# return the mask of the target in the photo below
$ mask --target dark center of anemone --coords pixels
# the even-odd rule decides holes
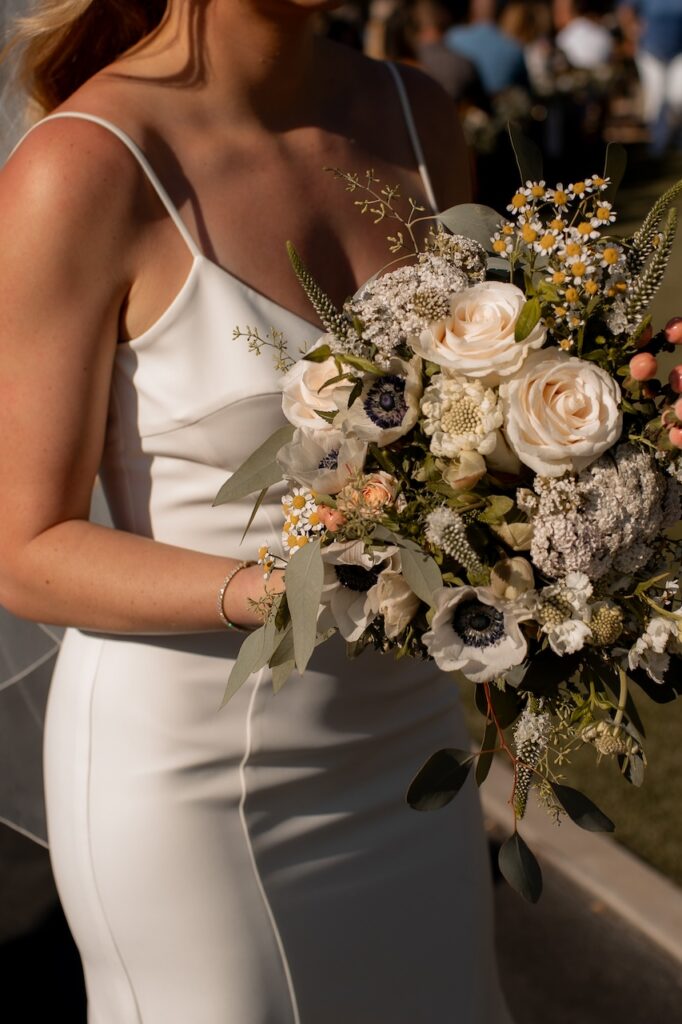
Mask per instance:
[[[317,468],[321,470],[326,469],[335,469],[338,467],[339,449],[333,449],[326,453],[326,454],[320,461]]]
[[[462,640],[466,646],[481,648],[492,646],[502,641],[506,634],[504,624],[504,615],[497,609],[474,599],[460,602],[454,612],[452,622],[454,631]]]
[[[387,375],[377,380],[368,390],[363,402],[364,409],[371,422],[383,429],[394,427],[401,425],[407,411],[407,403],[405,397],[405,379],[395,375]]]
[[[381,570],[377,567],[373,567],[369,569],[356,565],[350,565],[340,564],[335,566],[336,575],[341,585],[351,590],[358,592],[367,592],[376,582]]]

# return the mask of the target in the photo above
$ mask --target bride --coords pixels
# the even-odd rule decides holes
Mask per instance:
[[[499,988],[493,948],[487,851],[473,787],[438,816],[417,815],[403,802],[407,782],[433,748],[467,743],[453,683],[428,665],[370,655],[347,662],[342,642],[329,642],[282,695],[274,696],[267,669],[255,674],[223,710],[218,711],[229,670],[245,631],[256,626],[265,584],[252,558],[261,539],[278,531],[278,498],[264,503],[244,544],[249,503],[210,507],[221,482],[281,421],[277,372],[232,335],[235,325],[282,329],[294,348],[322,331],[288,267],[284,241],[291,238],[338,304],[386,261],[384,233],[358,214],[325,165],[374,174],[427,205],[445,207],[468,199],[467,162],[451,103],[420,73],[375,62],[315,36],[315,16],[324,0],[40,0],[18,28],[23,80],[43,116],[0,172],[0,351],[3,502],[0,541],[0,603],[20,617],[67,627],[49,695],[44,748],[48,838],[58,891],[83,960],[92,1024],[504,1024],[509,1020]],[[87,521],[96,474],[102,477],[114,529]]]

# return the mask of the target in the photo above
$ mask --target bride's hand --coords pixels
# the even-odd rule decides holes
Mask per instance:
[[[223,606],[226,617],[236,625],[251,629],[255,629],[263,624],[269,597],[284,592],[284,571],[276,569],[271,574],[268,580],[264,579],[262,566],[254,565],[239,571],[231,581],[225,592]]]

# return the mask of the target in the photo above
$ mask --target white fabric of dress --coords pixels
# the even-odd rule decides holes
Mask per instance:
[[[48,701],[45,742],[45,778],[49,843],[58,890],[84,965],[91,1024],[508,1024],[494,957],[489,862],[475,787],[471,783],[445,811],[420,815],[405,804],[406,786],[426,757],[439,748],[468,743],[453,682],[432,666],[368,653],[350,662],[336,639],[317,650],[308,670],[274,696],[267,668],[251,678],[225,708],[218,710],[241,636],[227,632],[169,636],[97,635],[69,629],[61,649]],[[318,330],[203,256],[142,153],[117,127],[89,115],[72,113],[117,134],[139,162],[193,254],[191,270],[172,304],[146,333],[117,347],[101,476],[116,528],[225,557],[253,557],[258,543],[281,532],[277,493],[268,496],[244,544],[240,541],[252,502],[211,507],[223,480],[282,422],[279,376],[267,354],[258,357],[231,334],[236,325],[278,326],[293,345],[316,338]]]

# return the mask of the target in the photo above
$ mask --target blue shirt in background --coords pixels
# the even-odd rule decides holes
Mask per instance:
[[[510,86],[527,84],[527,75],[522,46],[500,31],[492,22],[478,22],[473,24],[453,27],[445,34],[444,41],[448,48],[470,60],[475,66],[482,80],[485,89],[488,94],[494,94]]]
[[[682,52],[682,0],[623,0],[622,6],[634,9],[643,22],[643,30],[640,40],[640,48],[667,63]]]

